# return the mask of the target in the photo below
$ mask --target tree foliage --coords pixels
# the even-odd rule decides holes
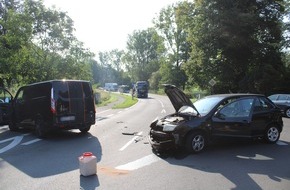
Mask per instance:
[[[89,62],[93,55],[88,49],[84,48],[83,43],[78,41],[74,35],[74,28],[72,19],[65,13],[54,9],[46,8],[42,1],[24,0],[0,0],[0,49],[0,86],[8,86],[15,84],[28,83],[58,78],[80,79],[91,80],[92,74]]]
[[[215,92],[252,92],[267,93],[273,90],[277,85],[281,79],[284,69],[282,61],[281,50],[282,32],[281,27],[283,8],[279,1],[269,0],[260,1],[244,0],[233,1],[229,0],[198,0],[196,3],[195,15],[192,21],[189,40],[193,46],[191,54],[191,60],[187,65],[187,73],[191,80],[200,86],[205,88],[209,87],[208,82],[212,79],[216,80]],[[274,78],[269,76],[277,76]]]
[[[138,80],[149,80],[151,89],[158,90],[161,83],[170,83],[183,88],[194,85],[206,90],[212,89],[208,81],[213,79],[216,83],[213,88],[215,93],[234,92],[254,92],[267,94],[290,91],[289,82],[290,69],[289,64],[290,0],[203,0],[183,1],[164,7],[153,21],[153,27],[143,30],[136,30],[128,35],[127,46],[125,50],[114,49],[106,52],[98,52],[98,60],[93,60],[94,54],[76,39],[73,20],[64,12],[44,6],[43,1],[25,0],[0,0],[0,86],[6,86],[24,83],[28,83],[57,78],[66,78],[91,80],[102,85],[107,82],[117,82],[121,84],[129,84]]]
[[[163,55],[164,51],[164,47],[162,42],[162,38],[158,35],[155,29],[149,28],[150,29],[139,31],[134,31],[132,35],[129,35],[127,46],[127,51],[124,60],[127,70],[133,81],[143,80],[146,81],[150,78],[151,74],[159,69],[159,65]]]

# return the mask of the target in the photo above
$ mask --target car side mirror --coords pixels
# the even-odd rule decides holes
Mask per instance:
[[[214,116],[215,117],[222,120],[225,120],[225,115],[221,113],[219,111],[215,113]]]

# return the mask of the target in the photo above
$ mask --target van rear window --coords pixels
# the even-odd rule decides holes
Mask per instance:
[[[68,84],[69,88],[70,98],[83,98],[83,90],[82,83],[80,82],[69,82]]]
[[[89,110],[94,110],[94,103],[92,91],[90,84],[90,83],[86,82],[72,81],[62,82],[64,81],[56,81],[58,82],[54,82],[53,86],[54,92],[54,97],[56,101],[56,106],[57,112],[66,113],[64,112],[73,111],[77,111],[83,110],[82,106]]]

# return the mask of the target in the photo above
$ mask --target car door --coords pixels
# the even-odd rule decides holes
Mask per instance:
[[[7,124],[9,123],[9,115],[11,107],[11,101],[13,98],[13,97],[9,91],[7,89],[3,88],[0,87],[0,125]]]
[[[32,111],[31,109],[31,105],[28,103],[30,102],[29,87],[23,87],[19,89],[13,101],[13,119],[15,123],[29,123],[31,122],[30,113]]]
[[[252,112],[252,108],[255,97],[248,97],[246,98],[238,99],[226,105],[216,112],[212,118],[212,135],[215,136],[235,136],[246,137],[251,135],[251,126],[250,124]]]
[[[265,129],[270,123],[275,122],[279,119],[275,119],[279,117],[280,117],[281,113],[267,98],[263,97],[260,97],[255,100],[253,108],[252,121],[251,120],[252,126],[252,132],[253,136],[261,135],[264,133]]]

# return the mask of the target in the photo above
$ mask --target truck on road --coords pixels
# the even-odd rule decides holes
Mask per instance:
[[[148,93],[149,87],[148,82],[144,81],[137,81],[135,87],[135,91],[137,98],[142,98],[140,97],[147,98],[148,98]]]

